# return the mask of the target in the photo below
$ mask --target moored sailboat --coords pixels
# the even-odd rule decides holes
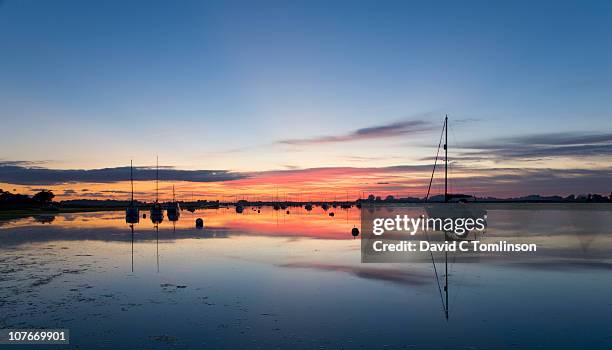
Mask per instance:
[[[154,224],[158,224],[162,222],[163,220],[163,208],[161,204],[159,202],[159,188],[158,184],[159,180],[159,170],[158,159],[157,157],[156,170],[156,198],[150,211],[150,215],[151,219]]]
[[[139,208],[135,205],[134,198],[133,172],[133,163],[131,159],[130,164],[130,171],[131,193],[131,197],[129,206],[126,209],[126,223],[132,224],[140,222],[139,221],[140,216],[139,213]]]
[[[429,218],[454,219],[466,219],[470,218],[474,219],[486,217],[486,210],[476,206],[468,204],[467,198],[472,198],[471,196],[451,194],[448,190],[449,179],[448,174],[448,116],[445,116],[442,132],[435,160],[425,201],[429,203],[430,197],[430,193],[442,141],[444,138],[444,192],[443,203],[434,204],[425,206],[425,210]],[[453,232],[445,232],[445,240],[463,240],[468,239],[468,234],[459,235]]]
[[[169,220],[174,222],[179,220],[180,214],[180,207],[179,203],[175,200],[175,190],[173,185],[173,197],[172,202],[168,204],[166,209],[168,218]]]

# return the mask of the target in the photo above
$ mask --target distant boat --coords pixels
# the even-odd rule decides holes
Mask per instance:
[[[191,202],[186,208],[186,210],[192,213],[194,213],[196,210],[197,205],[195,203],[193,195],[193,193],[192,191],[191,198]]]
[[[235,209],[237,213],[242,213],[244,211],[244,207],[240,204],[236,204],[236,205]]]
[[[130,170],[131,192],[131,197],[130,204],[126,209],[126,223],[132,224],[140,222],[139,221],[140,216],[139,213],[139,208],[135,205],[134,198],[133,172],[133,163],[131,159],[130,164]]]
[[[347,190],[346,195],[346,202],[342,204],[341,203],[341,208],[344,209],[350,209],[352,206],[351,202],[350,204],[348,192]]]
[[[163,220],[163,208],[161,204],[159,202],[159,195],[158,197],[159,191],[158,185],[159,179],[159,172],[158,159],[157,157],[156,170],[156,199],[150,211],[150,217],[152,221],[154,224],[158,224],[162,222]]]
[[[175,200],[175,193],[174,184],[173,187],[173,197],[172,202],[168,204],[166,209],[168,218],[169,220],[174,222],[179,220],[180,214],[180,207],[179,203]]]

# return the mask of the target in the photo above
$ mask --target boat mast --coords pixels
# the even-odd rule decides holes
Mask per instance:
[[[159,198],[158,195],[158,186],[159,172],[158,155],[156,158],[156,201],[157,203]]]
[[[444,146],[445,154],[445,203],[449,201],[448,190],[448,117],[446,114],[445,119],[445,128],[444,126],[445,134],[445,144]],[[448,296],[448,252],[449,251],[445,250],[445,288],[444,286],[445,294],[445,299],[446,303],[445,310],[445,316],[448,321],[449,313],[448,304],[449,299]]]
[[[445,144],[444,146],[445,154],[445,202],[448,202],[448,117],[446,114],[445,119],[445,127],[444,125],[445,133]]]
[[[130,171],[131,189],[131,206],[135,205],[134,204],[134,194],[133,177],[133,160],[131,160],[130,163]]]

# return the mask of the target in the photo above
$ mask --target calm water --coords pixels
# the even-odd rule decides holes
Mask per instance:
[[[0,328],[70,328],[71,347],[86,348],[308,348],[418,349],[423,348],[511,349],[612,348],[612,213],[608,207],[546,206],[491,207],[488,212],[490,224],[483,240],[520,240],[538,243],[538,254],[519,257],[484,257],[477,262],[466,263],[450,258],[449,321],[445,319],[432,263],[360,264],[360,239],[354,240],[349,231],[359,225],[360,211],[336,209],[334,218],[317,208],[310,212],[291,207],[289,215],[265,207],[260,214],[248,207],[241,215],[231,209],[184,211],[175,226],[166,218],[157,231],[148,218],[135,225],[133,235],[121,212],[63,214],[5,222],[0,225]],[[205,218],[205,230],[196,230],[193,224],[197,217]],[[439,271],[444,262],[437,261]]]

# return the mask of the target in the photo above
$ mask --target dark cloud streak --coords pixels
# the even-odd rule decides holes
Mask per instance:
[[[92,183],[110,183],[129,180],[130,176],[130,167],[125,167],[107,168],[86,170],[80,169],[51,169],[36,167],[30,167],[15,165],[12,163],[0,162],[0,182],[24,185],[55,185],[69,183],[87,182]],[[211,182],[228,181],[242,179],[248,177],[247,174],[232,172],[225,170],[180,170],[167,167],[159,168],[159,180],[172,181]],[[137,167],[134,172],[134,178],[136,181],[143,180],[154,180],[156,176],[156,169],[147,167]]]
[[[324,136],[300,139],[289,139],[278,141],[279,144],[292,145],[312,145],[344,142],[353,141],[394,137],[431,131],[438,127],[430,122],[423,120],[405,120],[386,124],[358,129],[349,133],[341,135]]]
[[[484,160],[489,159],[497,161],[501,161],[510,159],[529,160],[562,157],[575,157],[573,158],[600,156],[612,156],[612,133],[574,133],[557,133],[530,135],[499,139],[487,142],[459,145],[455,147],[462,150],[456,158],[463,160]]]

